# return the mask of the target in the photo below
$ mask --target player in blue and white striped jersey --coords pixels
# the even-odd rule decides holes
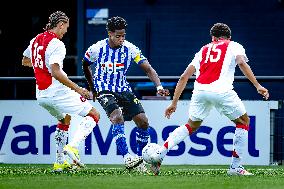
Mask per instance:
[[[90,89],[94,94],[94,101],[96,97],[106,112],[112,124],[112,133],[118,147],[119,152],[123,155],[126,168],[132,168],[142,163],[143,161],[141,157],[143,148],[148,142],[149,136],[148,127],[149,125],[147,117],[141,104],[133,93],[131,88],[126,79],[126,74],[131,64],[138,64],[157,88],[157,93],[163,96],[169,95],[169,91],[163,88],[156,72],[151,66],[147,60],[136,46],[125,40],[127,23],[122,17],[111,17],[107,22],[106,27],[108,34],[108,38],[97,42],[88,48],[83,59],[83,68],[85,76],[89,84]],[[134,157],[129,154],[124,131],[124,121],[130,121],[133,120],[137,126],[136,138],[137,140],[137,153],[138,157]],[[91,70],[92,63],[95,66],[94,70]]]

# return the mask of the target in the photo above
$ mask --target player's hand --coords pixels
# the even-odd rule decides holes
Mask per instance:
[[[80,87],[78,87],[76,91],[78,93],[86,99],[90,99],[90,93],[87,89]]]
[[[157,92],[158,95],[163,96],[168,96],[170,94],[168,89],[159,89]]]
[[[165,118],[166,116],[169,120],[171,115],[171,114],[175,112],[177,107],[178,106],[174,104],[170,104],[172,105],[169,105],[165,111]]]
[[[265,100],[267,100],[269,98],[269,94],[268,90],[260,85],[261,86],[257,87],[257,89],[258,93],[262,95]]]

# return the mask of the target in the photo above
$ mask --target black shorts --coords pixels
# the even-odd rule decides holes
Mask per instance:
[[[141,103],[137,98],[132,92],[125,91],[120,93],[108,91],[105,90],[98,93],[97,99],[98,101],[106,112],[108,116],[116,109],[117,109],[121,108],[123,113],[124,120],[127,121],[131,121],[133,117],[139,114],[140,113],[145,113]]]

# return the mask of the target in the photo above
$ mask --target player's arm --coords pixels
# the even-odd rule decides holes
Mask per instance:
[[[260,85],[253,73],[250,67],[245,60],[245,57],[242,55],[237,55],[236,57],[236,61],[239,67],[242,72],[250,81],[256,88],[259,94],[260,94],[267,100],[269,98],[269,94],[268,90]]]
[[[90,67],[88,62],[84,59],[82,61],[82,66],[85,77],[86,78],[89,85],[90,90],[93,91],[94,84],[93,81],[92,76],[92,72],[91,67]]]
[[[82,62],[82,66],[84,74],[89,86],[90,91],[93,93],[93,100],[95,101],[97,95],[95,90],[94,92],[94,85],[92,75],[92,70],[89,63],[83,58]]]
[[[157,73],[146,59],[145,61],[144,59],[143,63],[139,64],[141,68],[146,74],[149,78],[155,85],[157,88],[157,93],[163,96],[165,96],[169,95],[169,91],[168,89],[164,89],[161,84],[160,80]]]
[[[170,118],[171,114],[176,111],[177,105],[177,103],[183,91],[184,90],[189,78],[194,74],[196,70],[194,66],[190,64],[189,65],[182,75],[181,75],[179,80],[176,86],[172,102],[171,103],[167,109],[165,111],[165,116],[168,118]]]
[[[25,56],[23,56],[22,61],[22,65],[25,66],[29,67],[33,67],[32,64],[31,59]]]
[[[31,59],[31,45],[34,40],[34,38],[30,43],[30,44],[25,50],[23,53],[22,64],[23,66],[32,67],[33,67]]]
[[[193,65],[189,65],[182,75],[181,75],[179,80],[176,86],[173,99],[172,102],[172,104],[177,104],[178,101],[183,91],[184,90],[189,78],[196,72],[194,71],[196,71],[194,66]]]
[[[144,60],[143,63],[140,64],[140,66],[142,69],[153,83],[154,83],[156,87],[161,86],[161,83],[157,73],[156,72],[152,67],[147,60]]]
[[[53,77],[60,82],[66,86],[70,88],[81,95],[87,99],[91,98],[90,97],[89,91],[85,89],[80,87],[75,83],[68,78],[63,72],[63,71],[57,63],[54,63],[50,65],[51,69],[51,73],[52,77]]]

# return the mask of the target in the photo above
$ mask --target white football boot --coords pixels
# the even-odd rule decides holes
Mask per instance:
[[[142,163],[143,163],[143,158],[138,156],[129,156],[124,159],[126,169],[130,169],[134,168],[138,166]]]
[[[251,176],[254,175],[246,170],[245,169],[243,166],[240,166],[236,168],[232,168],[230,165],[230,168],[227,172],[228,175],[232,175],[245,176]]]

